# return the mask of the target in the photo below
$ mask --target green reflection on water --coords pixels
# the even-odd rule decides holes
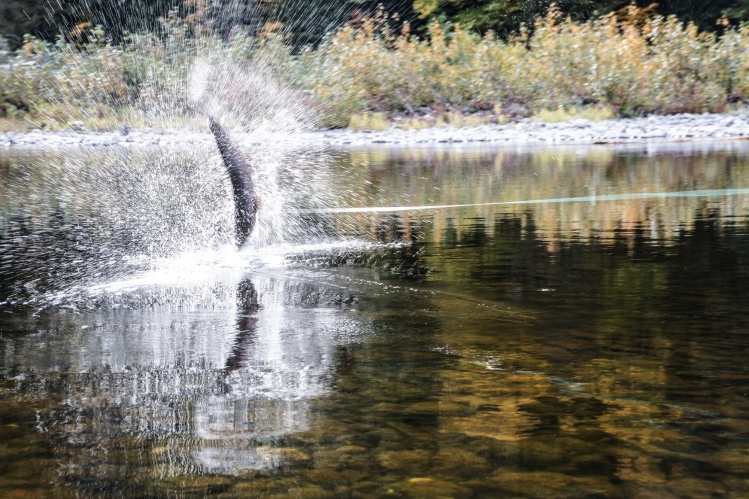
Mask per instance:
[[[633,149],[506,151],[358,151],[332,154],[329,168],[348,183],[340,188],[340,206],[472,205],[428,212],[320,214],[326,233],[380,242],[372,247],[327,246],[293,255],[284,266],[243,269],[187,284],[152,283],[137,292],[127,289],[76,312],[74,297],[60,306],[0,308],[0,398],[0,492],[21,497],[95,495],[156,496],[283,497],[523,497],[742,496],[749,493],[749,370],[743,357],[749,343],[749,195],[749,158],[746,147],[729,143],[726,148],[670,150],[662,154]],[[0,245],[17,262],[26,262],[12,242],[19,235],[6,226]],[[6,217],[32,211],[0,190]],[[486,204],[575,197],[577,203]],[[55,265],[54,252],[32,266],[35,273]],[[12,268],[4,265],[3,282],[22,286]],[[653,196],[648,193],[703,191],[699,196]],[[67,218],[89,209],[85,201],[61,215]],[[10,178],[15,163],[5,161],[0,179]]]

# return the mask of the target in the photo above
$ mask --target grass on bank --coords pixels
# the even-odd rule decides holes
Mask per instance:
[[[564,106],[560,106],[552,110],[546,109],[542,109],[532,115],[532,121],[537,122],[555,123],[579,119],[584,119],[592,121],[600,121],[615,118],[615,111],[609,106],[595,105],[597,106],[575,107],[564,108]]]
[[[363,113],[359,114],[352,114],[349,119],[348,128],[355,131],[382,131],[386,130],[390,127],[390,123],[384,113]]]
[[[410,35],[407,26],[399,34],[387,30],[387,24],[370,19],[358,27],[346,26],[330,36],[321,46],[294,54],[280,36],[251,37],[237,32],[227,39],[190,34],[190,27],[170,20],[171,35],[161,39],[149,34],[133,35],[124,46],[113,46],[101,31],[93,31],[86,46],[77,48],[61,41],[54,45],[28,37],[22,50],[12,53],[0,47],[0,114],[5,128],[20,123],[47,129],[65,128],[73,121],[83,121],[88,129],[117,129],[126,121],[132,126],[155,126],[194,120],[189,92],[192,63],[209,52],[215,61],[230,61],[242,72],[226,78],[244,77],[259,72],[298,93],[290,112],[313,108],[321,126],[376,130],[386,129],[396,116],[403,129],[418,129],[430,126],[470,126],[490,122],[503,123],[526,117],[547,122],[581,118],[595,120],[613,117],[690,112],[722,112],[736,103],[749,102],[749,25],[727,28],[720,37],[674,19],[653,16],[632,6],[627,17],[610,15],[583,23],[563,19],[554,8],[536,23],[532,36],[527,31],[505,41],[488,34],[482,37],[456,26],[448,30],[435,22],[424,40]],[[233,105],[241,113],[243,104],[239,101]]]

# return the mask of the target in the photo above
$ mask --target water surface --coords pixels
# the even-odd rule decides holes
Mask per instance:
[[[741,141],[709,144],[598,146],[525,149],[373,149],[287,152],[258,175],[268,194],[261,201],[260,233],[248,249],[233,249],[228,187],[215,152],[84,150],[0,152],[0,495],[17,497],[273,497],[744,497],[749,494],[749,229],[749,147]]]

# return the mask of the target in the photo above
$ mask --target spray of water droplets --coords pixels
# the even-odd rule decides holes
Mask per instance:
[[[278,65],[277,58],[290,56],[254,36],[249,18],[267,19],[265,2],[230,2],[215,13],[204,11],[205,18],[186,33],[186,25],[169,25],[169,19],[157,23],[145,13],[127,12],[127,4],[96,15],[103,26],[116,26],[127,21],[131,33],[122,32],[121,49],[131,55],[131,78],[142,80],[136,95],[117,97],[132,100],[133,113],[157,130],[184,123],[185,130],[208,132],[206,115],[213,115],[227,127],[253,166],[259,201],[257,226],[247,246],[238,252],[233,243],[233,212],[231,188],[215,144],[203,140],[184,148],[142,147],[137,149],[59,150],[17,159],[0,188],[0,277],[5,291],[0,294],[0,303],[65,305],[91,293],[116,293],[111,284],[170,280],[168,276],[210,274],[227,267],[242,271],[283,258],[301,245],[330,245],[340,254],[341,240],[320,212],[336,209],[342,198],[326,152],[296,147],[292,137],[315,126],[319,117],[309,105],[297,82],[305,76],[290,70],[294,65]],[[303,2],[287,2],[275,15],[286,19],[296,35],[319,25],[314,16],[309,16]],[[66,89],[48,89],[63,109],[66,103],[97,92],[98,87],[84,78],[75,78]],[[121,71],[93,53],[88,61],[99,75]],[[153,74],[158,68],[151,63],[138,69],[139,50],[152,61],[157,53],[163,77]],[[342,19],[352,14],[341,6],[325,13],[327,19]],[[83,112],[90,118],[100,111],[94,104]],[[245,44],[225,43],[235,36],[245,36]],[[148,34],[137,30],[159,25],[160,29]],[[244,19],[241,29],[233,19]],[[283,27],[277,36],[287,36]]]

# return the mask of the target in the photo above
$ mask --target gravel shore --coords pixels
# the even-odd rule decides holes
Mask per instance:
[[[539,123],[528,121],[503,125],[484,125],[472,127],[456,128],[450,126],[408,131],[393,127],[381,132],[357,132],[346,129],[308,132],[284,136],[284,140],[300,145],[359,146],[386,144],[396,145],[470,143],[503,144],[590,144],[656,141],[672,141],[749,138],[749,115],[744,114],[686,114],[640,118],[607,120],[595,122],[583,119],[557,123]],[[74,131],[52,132],[41,131],[0,133],[0,148],[31,147],[182,145],[208,143],[214,141],[206,126],[206,131],[144,129],[121,132],[80,132]],[[244,142],[271,139],[267,135],[260,137],[238,131],[235,136]]]

